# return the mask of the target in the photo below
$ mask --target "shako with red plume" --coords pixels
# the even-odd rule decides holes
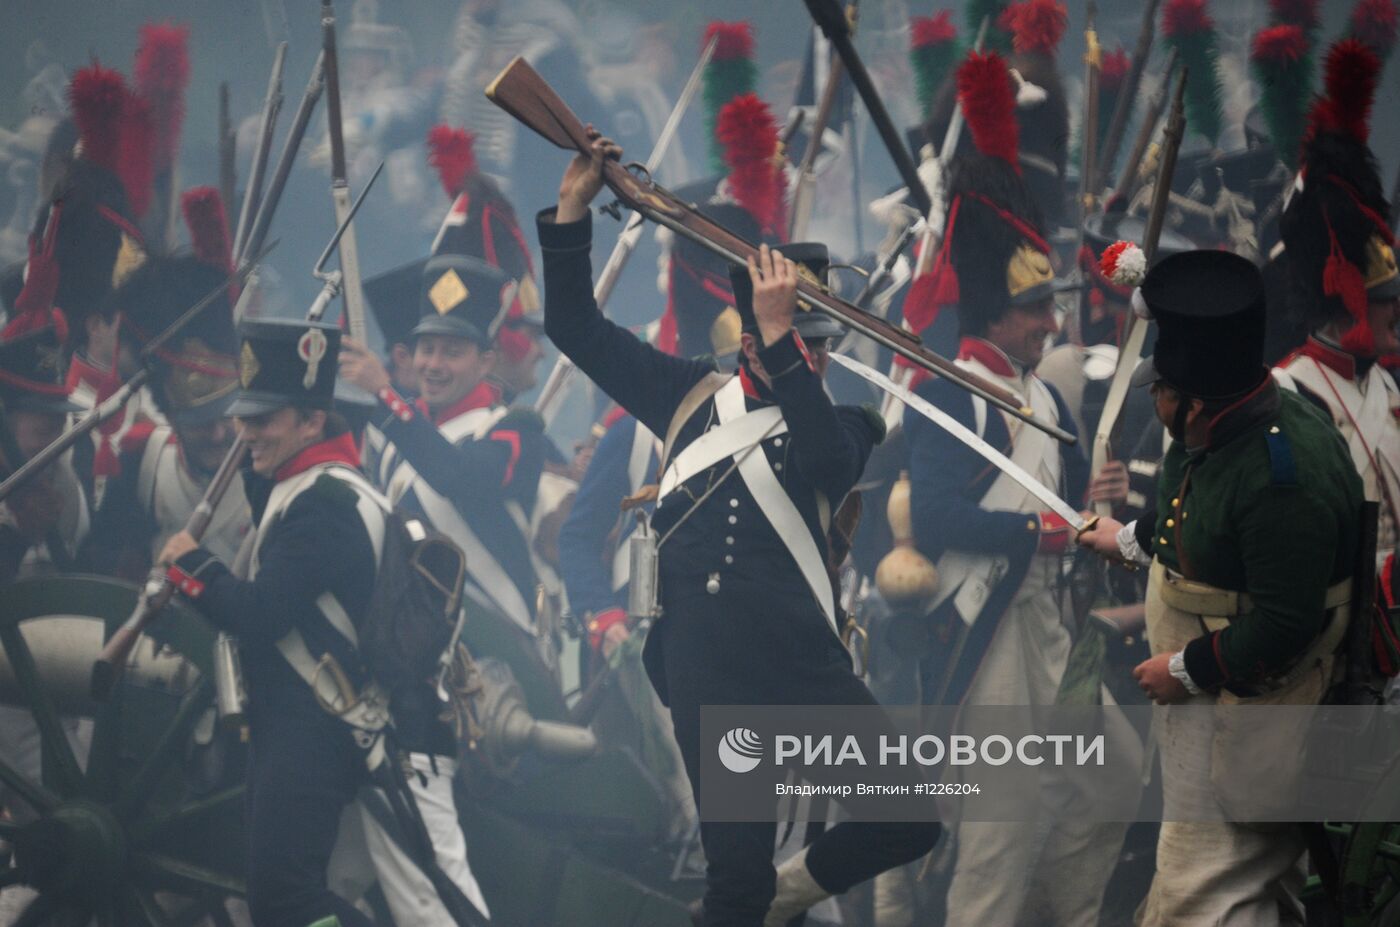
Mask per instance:
[[[15,308],[33,318],[58,308],[68,320],[67,333],[77,341],[69,347],[80,349],[85,338],[84,320],[91,314],[105,311],[109,291],[146,258],[131,203],[149,192],[145,142],[149,141],[149,123],[139,119],[139,102],[120,73],[95,63],[74,73],[67,92],[79,141],[75,156],[54,189],[52,200],[41,207],[31,234],[25,286]]]
[[[512,317],[536,318],[542,306],[533,277],[533,267],[528,247],[511,202],[489,176],[479,170],[474,148],[475,135],[466,129],[442,124],[432,127],[427,136],[428,161],[437,173],[440,183],[451,202],[431,249],[431,255],[456,254],[471,256],[503,271],[517,285]],[[387,304],[394,300],[417,306],[419,281],[405,268],[398,268],[365,283],[367,293],[376,292],[381,298],[370,297],[377,315],[395,311]],[[381,321],[395,327],[399,322],[385,316]]]
[[[1054,278],[1039,205],[1020,172],[1014,81],[1003,58],[996,53],[970,53],[956,72],[959,100],[975,150],[957,155],[950,166],[947,190],[948,209],[941,246],[928,275],[915,281],[904,309],[906,322],[917,331],[932,323],[941,308],[956,303],[960,330],[965,335],[978,335],[1012,306],[1039,302],[1054,292]]]
[[[1400,279],[1396,273],[1393,235],[1388,223],[1389,208],[1374,155],[1368,146],[1370,114],[1379,77],[1380,59],[1359,39],[1343,39],[1329,49],[1324,70],[1324,92],[1312,106],[1297,184],[1279,222],[1295,303],[1292,307],[1295,318],[1308,332],[1339,321],[1350,327],[1341,338],[1343,348],[1359,356],[1374,356],[1375,348],[1367,307],[1369,299],[1400,295]]]
[[[723,148],[724,161],[728,170],[727,180],[730,195],[756,218],[764,234],[780,236],[786,225],[786,183],[777,123],[770,109],[756,94],[747,93],[732,100],[720,110],[715,133]]]

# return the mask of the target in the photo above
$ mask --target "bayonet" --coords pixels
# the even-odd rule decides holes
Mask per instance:
[[[259,132],[237,224],[234,248],[235,259],[241,258],[249,235],[262,194],[262,190],[276,123],[283,101],[282,80],[288,46],[285,41],[277,45],[259,124]]]
[[[339,246],[340,268],[342,276],[342,295],[350,336],[363,345],[366,341],[366,321],[355,233],[351,221],[350,197],[343,132],[334,13],[331,0],[322,0],[323,57],[327,108],[327,123],[331,160],[331,192],[337,224],[343,228]]]

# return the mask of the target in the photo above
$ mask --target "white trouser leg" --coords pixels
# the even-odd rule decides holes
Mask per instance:
[[[489,918],[488,906],[468,863],[466,842],[457,815],[452,785],[457,765],[455,760],[416,753],[409,755],[418,774],[407,780],[433,845],[437,864],[481,913]],[[369,811],[359,806],[365,841],[373,867],[395,922],[403,927],[438,925],[456,927],[428,878]]]

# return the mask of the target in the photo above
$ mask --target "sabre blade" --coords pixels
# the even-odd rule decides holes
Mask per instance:
[[[1077,532],[1081,532],[1092,525],[1076,509],[1060,498],[1049,488],[970,429],[914,392],[896,383],[884,374],[850,357],[839,354],[831,354],[830,359],[887,392],[946,431],[1009,476],[1051,510],[1064,519]]]

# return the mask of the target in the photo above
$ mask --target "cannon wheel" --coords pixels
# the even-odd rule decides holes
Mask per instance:
[[[40,622],[74,618],[104,623],[108,632],[131,613],[138,591],[130,584],[100,578],[67,576],[22,581],[5,588],[0,600],[0,643],[23,702],[30,710],[42,742],[42,777],[36,782],[0,758],[0,779],[32,814],[0,822],[0,834],[13,849],[11,864],[0,870],[0,888],[25,883],[39,893],[15,922],[16,927],[96,921],[99,925],[186,925],[210,918],[215,925],[232,925],[224,901],[244,893],[237,848],[243,845],[240,820],[242,785],[194,796],[184,785],[181,762],[195,726],[212,703],[211,629],[189,609],[174,606],[155,623],[150,638],[184,658],[193,668],[189,685],[163,691],[125,681],[110,701],[88,707],[94,730],[85,768],[66,736],[54,695],[71,705],[75,694],[54,690],[63,683],[47,678],[27,639]]]

